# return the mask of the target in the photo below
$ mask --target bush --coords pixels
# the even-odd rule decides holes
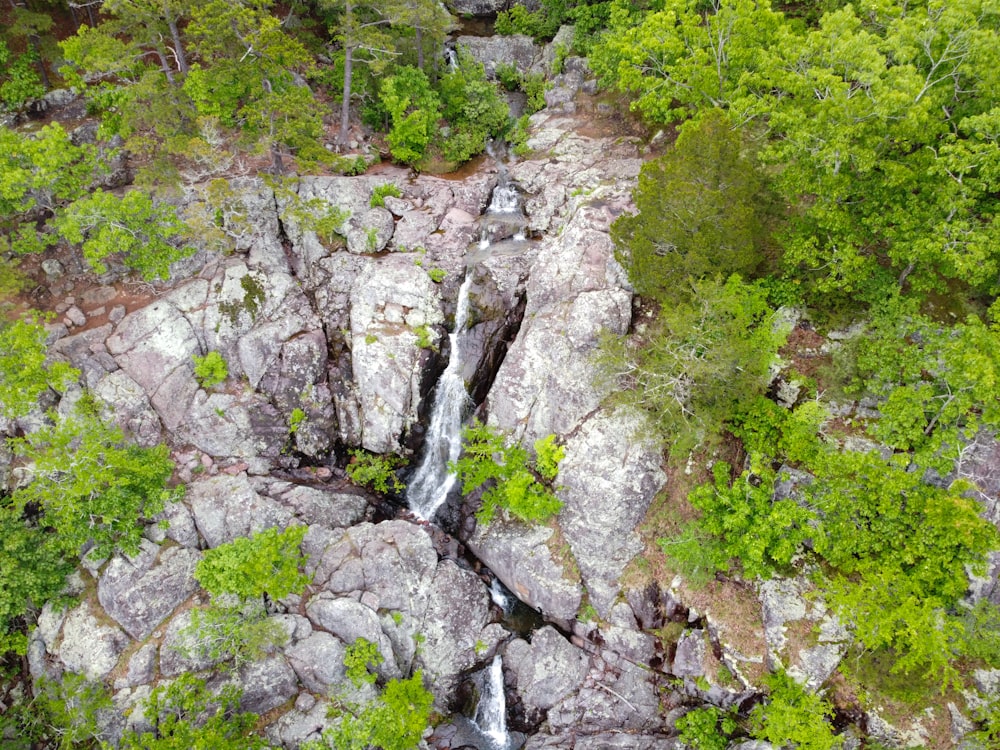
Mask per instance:
[[[489,139],[501,136],[508,127],[509,109],[496,84],[487,79],[483,66],[472,58],[466,50],[459,48],[457,69],[446,74],[441,80],[440,91],[443,115],[449,123],[450,132],[441,145],[442,154],[449,160],[460,163],[483,151]]]
[[[535,445],[538,461],[532,465],[526,450],[518,445],[507,446],[504,435],[478,422],[463,431],[464,448],[462,457],[450,467],[460,478],[463,493],[467,494],[489,484],[482,498],[482,505],[476,515],[480,523],[487,524],[492,520],[497,510],[501,508],[520,520],[530,523],[545,521],[560,510],[562,502],[554,495],[551,484],[558,472],[558,464],[562,460],[564,449],[554,443],[554,435],[536,441]]]
[[[384,198],[389,196],[397,198],[400,198],[402,194],[400,188],[393,183],[384,183],[373,188],[370,204],[371,207],[384,207]]]
[[[301,571],[307,559],[300,551],[300,545],[307,530],[307,526],[293,526],[283,531],[272,527],[247,538],[241,538],[206,551],[196,567],[195,578],[214,597],[230,594],[244,599],[258,598],[266,594],[273,599],[280,599],[292,594],[301,594],[312,578]]]
[[[346,468],[347,473],[353,483],[375,490],[380,493],[400,492],[406,489],[394,472],[406,463],[400,456],[375,454],[360,450],[351,450],[351,459]]]
[[[228,365],[220,353],[216,351],[210,351],[204,356],[193,355],[194,375],[200,386],[204,388],[209,388],[224,382],[228,376]]]

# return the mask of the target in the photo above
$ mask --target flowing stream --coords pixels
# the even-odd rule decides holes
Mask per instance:
[[[461,427],[471,403],[462,374],[461,349],[461,337],[468,324],[471,275],[467,273],[459,291],[453,331],[449,334],[450,352],[448,364],[437,385],[422,460],[409,482],[406,494],[407,503],[413,513],[424,520],[430,521],[447,498],[458,477],[448,470],[448,465],[458,459],[461,451]]]
[[[506,726],[506,700],[504,690],[501,656],[497,653],[484,677],[479,700],[473,722],[489,743],[492,750],[507,750],[510,740]]]

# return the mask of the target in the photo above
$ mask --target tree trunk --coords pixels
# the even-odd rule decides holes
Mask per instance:
[[[187,74],[189,70],[189,66],[186,57],[177,24],[176,19],[171,19],[168,23],[169,28],[173,42],[178,71],[182,74]]]
[[[51,83],[45,65],[41,50],[40,38],[35,34],[30,34],[29,39],[35,52],[37,65],[45,90],[47,91],[51,89]]]
[[[418,69],[423,70],[425,65],[422,31],[421,26],[415,26],[415,39],[417,47],[417,51]]]
[[[276,141],[272,141],[270,149],[272,160],[272,173],[279,176],[285,174],[284,165],[281,150],[281,145]]]
[[[350,108],[350,102],[352,81],[353,47],[345,46],[344,76],[343,99],[342,104],[340,130],[338,139],[341,146],[346,145],[348,139]]]
[[[158,45],[154,50],[155,53],[160,62],[161,68],[170,84],[174,85],[175,81],[170,64],[166,56],[160,47]]]

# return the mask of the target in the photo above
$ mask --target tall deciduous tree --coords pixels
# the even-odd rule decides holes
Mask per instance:
[[[267,4],[243,4],[214,0],[193,11],[187,31],[200,62],[191,65],[183,87],[194,101],[200,114],[216,117],[227,126],[240,127],[248,138],[269,149],[275,171],[283,172],[282,151],[286,147],[303,158],[317,159],[322,151],[318,143],[322,130],[320,110],[304,77],[314,70],[314,60],[301,43],[284,32],[280,20],[267,11]]]

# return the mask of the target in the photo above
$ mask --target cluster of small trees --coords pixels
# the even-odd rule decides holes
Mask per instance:
[[[929,692],[965,684],[968,662],[1000,666],[996,607],[966,602],[970,573],[983,572],[987,553],[1000,548],[997,528],[985,519],[973,485],[956,477],[973,440],[1000,430],[1000,327],[996,298],[1000,285],[996,198],[998,161],[996,79],[1000,16],[992,5],[973,0],[959,2],[791,4],[782,12],[752,0],[668,1],[651,8],[621,1],[611,5],[608,31],[592,47],[591,64],[605,84],[632,96],[632,107],[651,123],[679,128],[675,146],[643,167],[635,197],[637,213],[619,218],[612,230],[620,259],[637,289],[658,312],[639,333],[604,345],[600,369],[625,388],[617,397],[645,410],[675,457],[711,456],[723,434],[741,441],[743,467],[716,461],[712,478],[687,498],[700,516],[660,546],[693,583],[719,574],[759,580],[776,574],[809,575],[823,599],[853,631],[858,664],[877,664],[876,673],[905,675]],[[734,733],[825,749],[840,742],[829,727],[830,706],[793,698],[790,685],[778,680],[767,707],[748,719],[705,709],[677,725],[693,747],[722,747]],[[822,327],[863,319],[865,333],[840,346],[829,369],[802,381],[806,397],[782,407],[767,395],[786,336],[774,313],[788,304]],[[878,418],[835,422],[827,405],[831,394],[841,399],[872,398],[878,406]],[[803,477],[790,497],[775,490],[793,468]],[[985,721],[981,739],[995,743],[995,725]],[[773,706],[783,701],[781,729],[776,731]]]

